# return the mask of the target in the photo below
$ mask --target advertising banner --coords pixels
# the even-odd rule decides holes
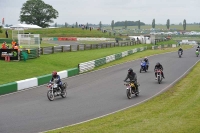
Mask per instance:
[[[9,56],[10,58],[10,60],[18,60],[18,50],[16,49],[0,49],[0,59],[3,60],[4,60],[6,56]]]

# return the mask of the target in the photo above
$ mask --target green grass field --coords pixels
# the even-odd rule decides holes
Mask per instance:
[[[123,111],[118,112],[108,116],[94,120],[84,123],[73,126],[66,127],[58,130],[52,131],[47,132],[50,133],[199,133],[200,131],[200,88],[199,84],[200,76],[200,63],[198,63],[187,76],[167,91],[152,99],[135,107],[132,107]]]

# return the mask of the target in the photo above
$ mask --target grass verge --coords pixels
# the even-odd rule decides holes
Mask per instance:
[[[200,76],[200,62],[191,70],[191,72],[187,75],[175,85],[167,91],[152,99],[144,103],[139,105],[135,108],[133,107],[116,113],[108,116],[94,120],[81,124],[73,126],[65,127],[65,128],[53,131],[49,131],[48,133],[115,133],[113,132],[120,133],[164,133],[189,133],[187,132],[195,133],[199,133],[200,129],[200,88],[199,84]]]

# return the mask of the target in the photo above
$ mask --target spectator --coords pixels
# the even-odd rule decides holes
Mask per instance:
[[[16,43],[14,40],[11,42],[12,48],[13,50]]]
[[[6,30],[5,35],[6,33],[6,38],[8,38],[8,30]]]
[[[17,42],[14,47],[15,50],[16,48],[19,52],[19,44]]]
[[[2,42],[2,47],[0,48],[5,49],[6,49],[6,42],[4,42],[3,44]]]

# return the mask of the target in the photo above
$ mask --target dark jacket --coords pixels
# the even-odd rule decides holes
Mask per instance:
[[[178,52],[179,51],[183,52],[183,49],[182,48],[179,48]]]
[[[52,79],[49,81],[52,82],[55,80],[53,79],[58,79],[57,82],[58,85],[61,81],[60,76],[58,75],[54,78],[53,76]]]
[[[127,81],[125,80],[130,79],[130,81],[137,81],[137,76],[135,72],[131,72],[130,75],[128,72],[127,76],[124,81]]]
[[[159,69],[163,71],[163,67],[160,63],[160,65],[156,65],[154,69],[154,71],[157,69]]]
[[[149,61],[148,59],[144,59],[144,60],[148,65]]]

